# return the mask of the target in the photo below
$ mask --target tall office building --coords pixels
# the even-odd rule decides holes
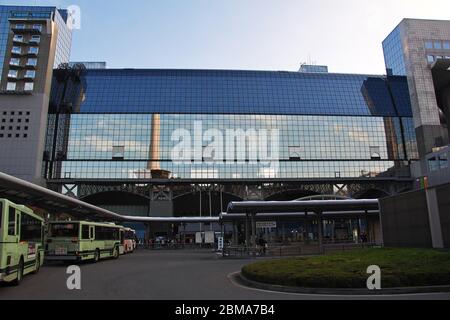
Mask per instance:
[[[0,71],[1,76],[0,87],[0,142],[1,146],[0,161],[1,171],[39,184],[44,184],[41,174],[45,140],[50,92],[54,68],[65,62],[69,61],[71,42],[71,31],[67,24],[67,12],[53,7],[0,6]]]
[[[449,133],[448,129],[450,124],[448,67],[450,66],[450,21],[423,20],[413,19],[404,19],[383,42],[386,67],[389,74],[407,76],[419,152],[422,159],[436,149],[449,144]]]

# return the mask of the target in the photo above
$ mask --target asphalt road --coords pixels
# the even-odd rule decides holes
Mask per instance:
[[[450,299],[450,293],[440,294],[425,294],[394,296],[370,297],[328,296],[278,293],[246,288],[235,284],[229,279],[228,275],[240,270],[242,266],[254,260],[225,260],[219,259],[209,251],[152,251],[142,250],[130,255],[122,256],[117,260],[105,260],[96,264],[86,263],[81,265],[82,281],[82,289],[78,291],[71,291],[67,289],[66,284],[67,277],[66,270],[67,266],[60,264],[45,265],[37,275],[27,275],[19,287],[0,285],[0,300],[34,299],[85,300],[97,299],[132,300],[294,300],[339,299]]]

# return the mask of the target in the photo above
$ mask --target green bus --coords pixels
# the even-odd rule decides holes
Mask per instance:
[[[59,221],[57,222],[50,222],[48,226],[48,230],[46,250],[46,260],[53,261],[81,261],[90,260],[96,262],[102,259],[109,258],[113,258],[117,259],[124,251],[121,237],[123,233],[119,231],[124,227],[110,223],[100,223],[84,221]]]
[[[24,206],[15,204],[5,199],[0,199],[0,282],[2,281],[19,285],[26,274],[38,272],[44,261],[44,219],[37,215],[30,209]]]

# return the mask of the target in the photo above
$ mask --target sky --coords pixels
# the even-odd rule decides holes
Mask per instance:
[[[109,68],[160,68],[273,70],[297,71],[301,63],[310,63],[329,66],[330,72],[351,73],[384,74],[385,69],[381,42],[403,18],[450,19],[450,0],[445,0],[0,0],[0,4],[23,5],[53,5],[63,8],[76,4],[81,8],[81,30],[74,30],[71,61],[106,61]]]

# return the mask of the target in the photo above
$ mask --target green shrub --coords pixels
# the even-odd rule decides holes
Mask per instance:
[[[382,275],[381,279],[383,288],[417,286],[450,285],[450,251],[423,249],[404,249],[384,248],[382,249],[364,249],[345,252],[332,255],[303,258],[294,258],[264,261],[250,264],[242,268],[242,274],[248,279],[264,283],[289,286],[319,288],[366,288],[366,281],[369,276],[366,272],[368,265],[380,265]]]

